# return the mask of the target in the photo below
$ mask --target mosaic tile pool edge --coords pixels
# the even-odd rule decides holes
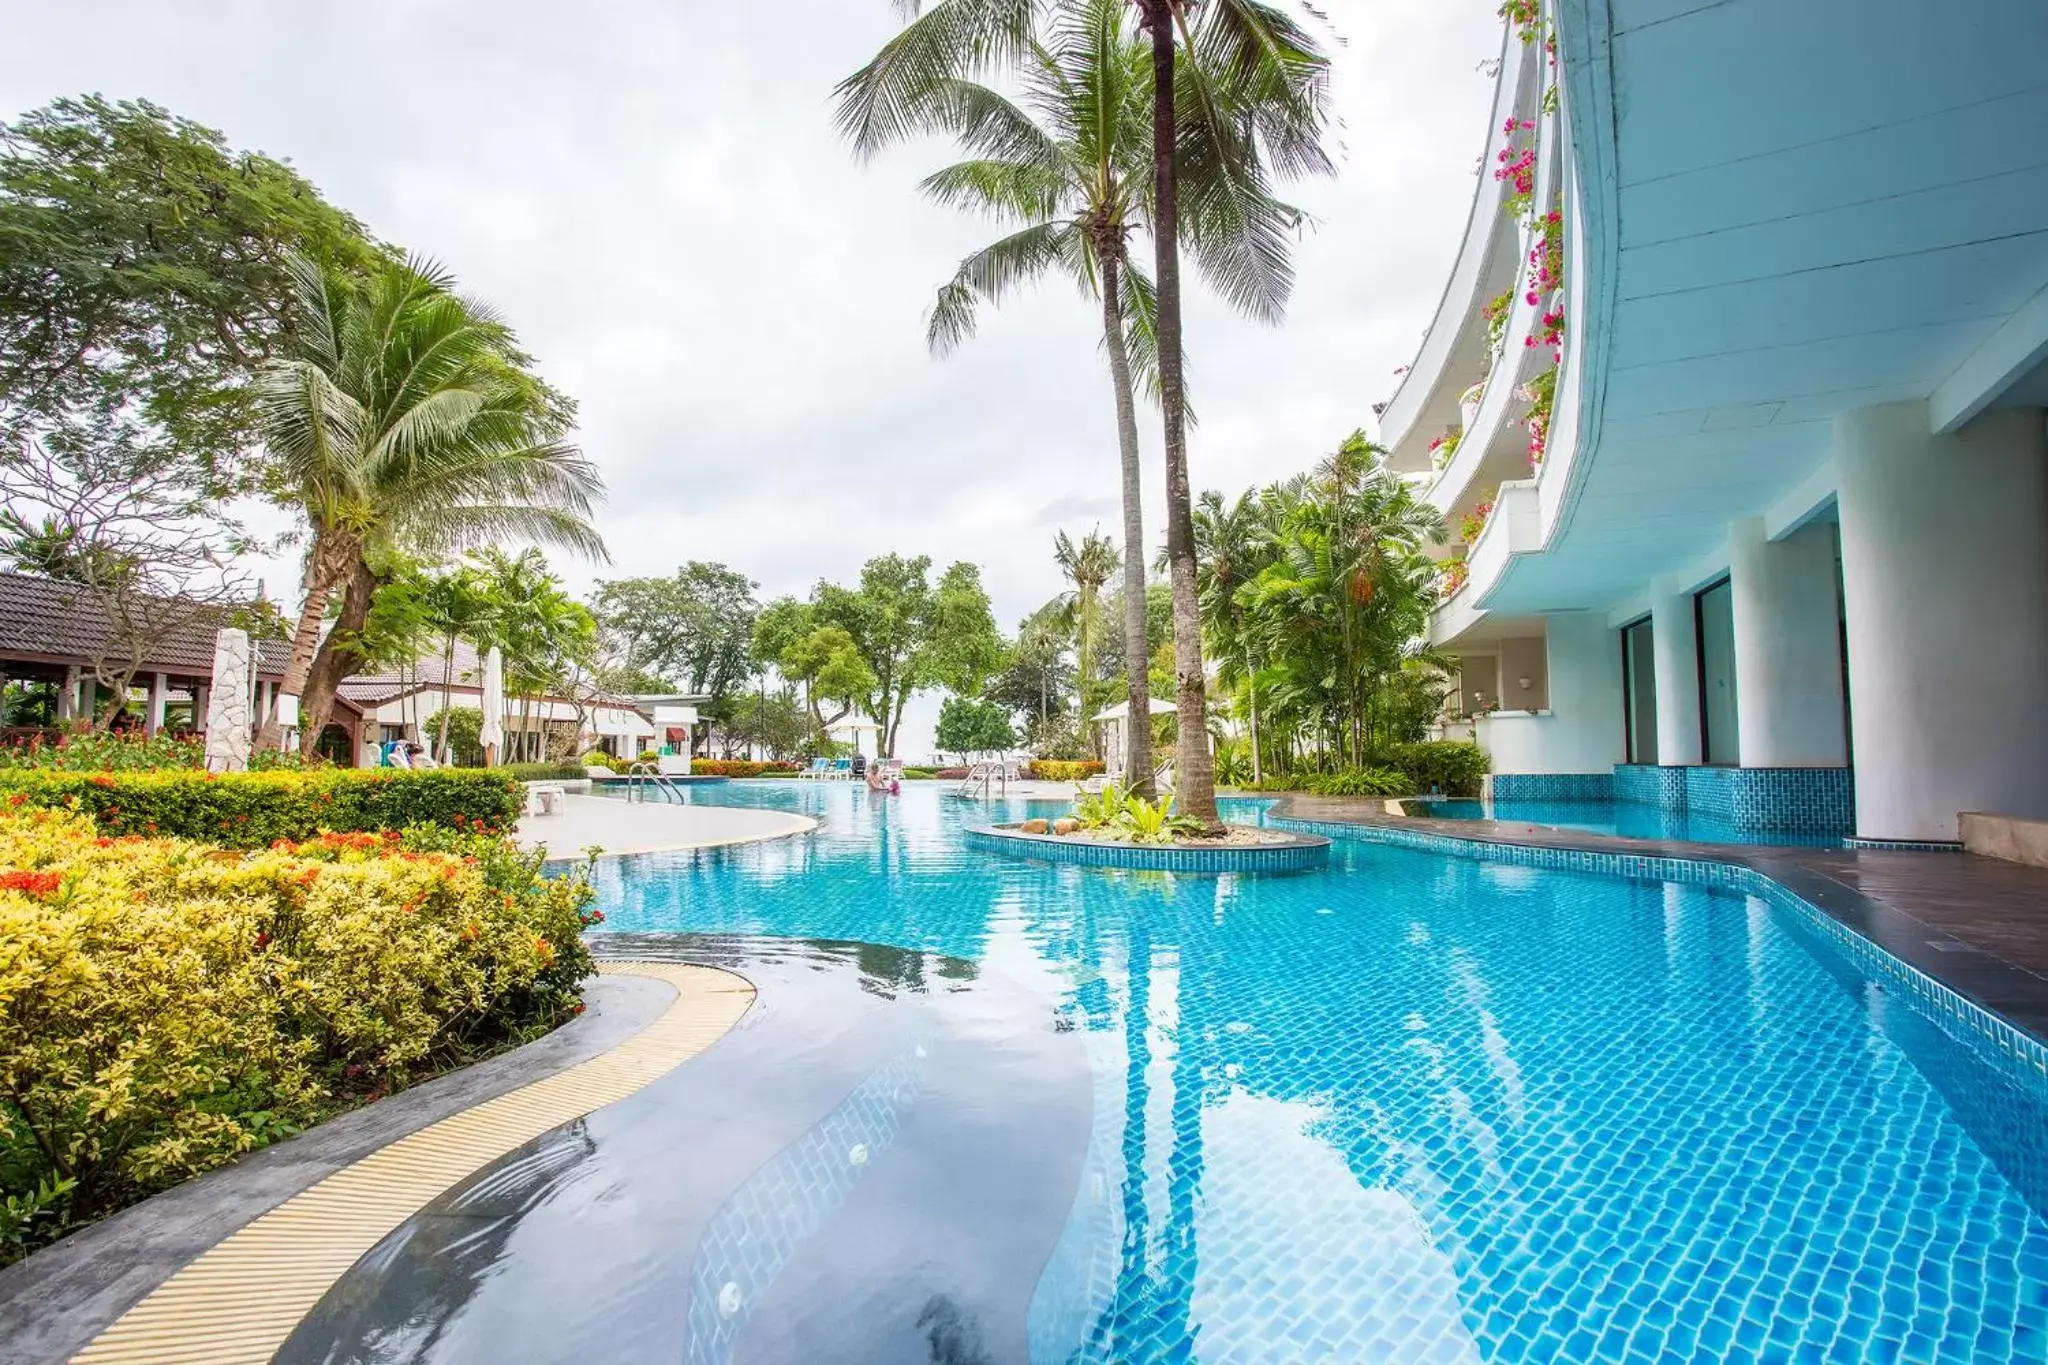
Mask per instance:
[[[1936,1019],[1969,1031],[2035,1084],[2048,1084],[2048,1042],[2037,1038],[1897,957],[1766,874],[1749,867],[1715,861],[1589,851],[1461,838],[1378,826],[1300,820],[1268,815],[1270,825],[1329,837],[1388,844],[1452,856],[1546,869],[1722,888],[1757,896],[1798,916],[1862,966],[1906,989]]]
[[[1324,867],[1329,853],[1329,839],[1317,832],[1313,841],[1266,847],[1211,850],[1191,850],[1091,843],[972,827],[963,831],[967,846],[1017,856],[1103,867],[1202,874],[1296,871]]]
[[[1849,768],[1754,768],[1617,764],[1607,773],[1551,774],[1497,774],[1489,780],[1495,801],[1560,802],[1621,802],[1650,807],[1674,815],[1692,813],[1723,821],[1741,830],[1847,834],[1854,830],[1854,783]]]

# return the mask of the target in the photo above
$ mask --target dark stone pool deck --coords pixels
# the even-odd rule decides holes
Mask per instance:
[[[1398,829],[1475,842],[1724,863],[1749,868],[1773,880],[1917,970],[2041,1040],[2048,1043],[2048,870],[1965,853],[1709,844],[1626,838],[1511,821],[1431,819],[1390,815],[1381,801],[1298,795],[1282,799],[1270,812],[1274,818]]]

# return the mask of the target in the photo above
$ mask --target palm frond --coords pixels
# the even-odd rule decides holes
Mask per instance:
[[[927,10],[912,2],[899,8],[915,17],[866,64],[835,87],[835,124],[864,160],[888,145],[931,130],[935,99],[947,82],[1010,69],[1031,42],[1038,17],[1038,0],[942,0]]]
[[[975,332],[977,305],[982,302],[998,303],[1010,292],[1037,279],[1049,268],[1069,258],[1074,228],[1064,223],[1039,223],[1001,239],[962,260],[953,279],[942,287],[927,321],[927,343],[934,355],[945,355]]]

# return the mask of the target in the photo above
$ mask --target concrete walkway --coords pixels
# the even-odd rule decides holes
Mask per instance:
[[[572,858],[595,846],[605,856],[693,849],[751,842],[807,833],[817,827],[815,819],[790,813],[749,808],[671,804],[658,801],[634,802],[602,797],[570,795],[564,797],[562,814],[549,816],[528,815],[519,821],[514,836],[523,847],[544,847],[555,857]]]

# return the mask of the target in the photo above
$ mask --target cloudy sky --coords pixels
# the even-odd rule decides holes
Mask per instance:
[[[763,596],[804,592],[819,576],[851,581],[865,557],[887,550],[980,562],[1005,629],[1060,587],[1049,549],[1054,530],[1118,529],[1116,439],[1093,307],[1056,282],[986,318],[979,338],[943,362],[925,354],[922,318],[936,284],[995,228],[922,202],[914,183],[949,158],[942,144],[917,145],[857,166],[831,128],[829,90],[884,42],[897,23],[888,0],[802,0],[776,5],[636,0],[577,6],[519,0],[363,0],[347,5],[211,0],[184,3],[0,0],[0,106],[9,116],[69,93],[149,98],[294,165],[381,236],[438,259],[510,317],[549,378],[581,401],[581,442],[607,478],[610,566],[562,565],[571,580],[668,572],[684,558],[724,560],[760,581]],[[1197,292],[1187,315],[1191,391],[1202,416],[1190,448],[1195,486],[1234,490],[1301,470],[1369,418],[1420,340],[1456,250],[1484,140],[1491,85],[1475,68],[1499,52],[1499,25],[1490,0],[1328,0],[1345,44],[1336,58],[1341,174],[1291,191],[1319,222],[1297,248],[1298,291],[1284,327],[1256,326]],[[1140,414],[1147,447],[1147,531],[1157,544],[1161,487],[1155,414]],[[923,754],[935,703],[919,707],[903,752]],[[296,576],[280,561],[272,587]]]

